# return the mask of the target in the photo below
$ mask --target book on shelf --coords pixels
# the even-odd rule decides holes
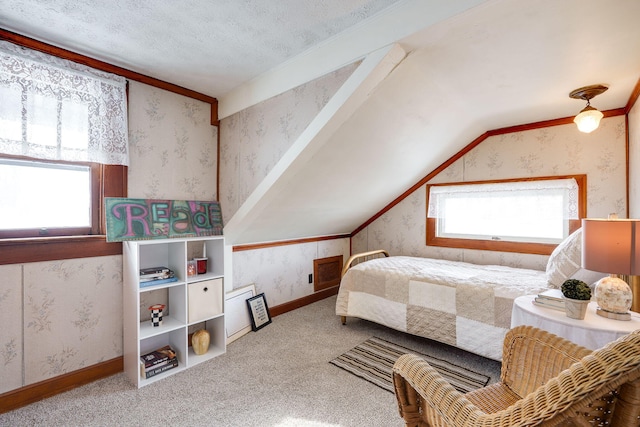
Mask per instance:
[[[179,280],[176,276],[164,279],[158,279],[146,281],[141,281],[139,285],[141,288],[146,287],[160,285],[160,284],[176,282]]]
[[[145,282],[158,280],[162,280],[175,277],[175,275],[172,271],[171,273],[164,274],[152,277],[143,277],[139,278],[140,282]]]
[[[159,267],[155,267],[145,268],[140,269],[140,277],[147,276],[162,274],[167,273],[171,271],[168,267],[160,266]]]
[[[178,360],[179,359],[175,358],[170,361],[172,362],[152,370],[148,371],[145,372],[145,376],[147,379],[159,374],[165,372],[178,366]]]
[[[141,362],[141,373],[144,373],[145,375],[149,372],[157,370],[161,370],[163,369],[168,365],[178,364],[177,363],[177,357],[172,357],[160,363],[147,367],[143,367]]]
[[[175,273],[167,267],[161,266],[159,267],[155,267],[140,269],[139,283],[141,287],[158,285],[163,283],[167,283],[177,281],[177,278],[175,278]]]
[[[141,281],[146,280],[150,280],[167,278],[172,277],[175,275],[174,271],[170,270],[166,271],[141,275],[140,274],[139,278]]]
[[[164,273],[160,273],[151,275],[140,276],[139,279],[141,281],[147,281],[152,280],[169,278],[174,276],[175,274],[172,272],[168,272]]]
[[[175,351],[168,345],[166,345],[151,352],[141,355],[140,358],[141,363],[145,370],[146,369],[167,361],[176,357]]]
[[[178,366],[178,361],[177,357],[174,357],[161,364],[157,365],[143,371],[141,370],[141,376],[146,379],[150,378],[161,373],[165,372]]]

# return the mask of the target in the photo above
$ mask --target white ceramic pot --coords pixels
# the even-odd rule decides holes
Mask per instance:
[[[586,314],[587,308],[590,300],[578,300],[567,298],[565,296],[565,312],[567,317],[580,320],[584,319]]]

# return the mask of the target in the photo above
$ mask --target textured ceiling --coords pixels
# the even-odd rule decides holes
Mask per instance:
[[[0,12],[0,27],[218,98],[221,118],[357,60],[363,60],[363,64],[380,61],[347,95],[314,137],[289,158],[287,167],[272,171],[265,182],[226,224],[225,233],[230,244],[268,241],[311,236],[350,233],[465,146],[488,130],[572,116],[582,108],[584,103],[568,98],[569,92],[577,87],[599,83],[611,87],[591,103],[601,110],[625,107],[640,76],[640,0],[269,0],[113,1],[69,0],[4,0]],[[334,191],[319,198],[326,188]]]
[[[382,11],[399,0],[188,0],[184,1],[166,0],[141,1],[137,0],[108,0],[104,1],[82,0],[3,0],[0,12],[0,27],[80,53],[215,97],[220,97],[235,87]]]

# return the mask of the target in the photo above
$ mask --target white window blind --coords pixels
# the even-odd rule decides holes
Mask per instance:
[[[0,133],[0,154],[24,156],[40,159],[127,165],[128,159],[126,80],[122,77],[96,70],[89,67],[0,40]]]

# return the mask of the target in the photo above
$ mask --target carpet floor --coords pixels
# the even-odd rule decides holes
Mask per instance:
[[[500,363],[428,340],[395,331],[367,321],[350,318],[344,326],[335,314],[335,296],[273,318],[272,323],[256,332],[251,332],[230,344],[225,354],[139,389],[131,385],[123,372],[10,412],[0,415],[0,426],[16,427],[42,425],[57,426],[143,426],[166,425],[178,426],[263,427],[403,427],[394,395],[329,363],[333,359],[373,336],[443,359],[491,377],[490,383],[499,380]]]
[[[394,364],[401,355],[409,353],[421,356],[425,360],[435,369],[457,390],[464,393],[483,387],[488,383],[489,377],[464,367],[451,363],[446,360],[433,357],[395,344],[377,337],[372,337],[331,361],[330,363],[345,370],[394,394],[392,374]]]

